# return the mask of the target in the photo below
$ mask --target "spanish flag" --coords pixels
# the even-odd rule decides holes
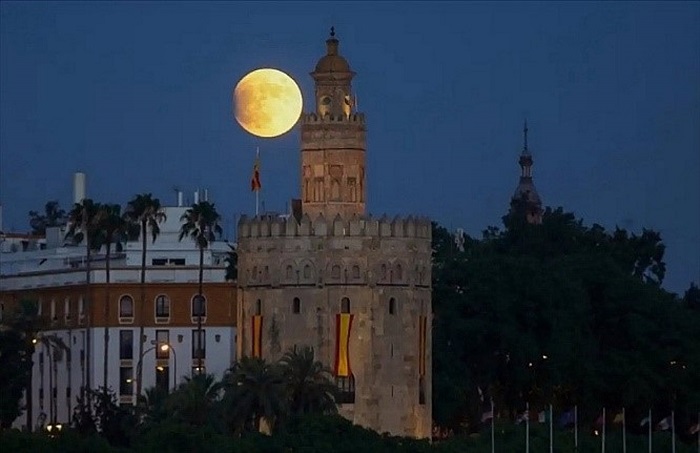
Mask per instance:
[[[255,160],[253,170],[251,181],[251,191],[258,191],[261,189],[260,170],[259,153],[258,153]]]

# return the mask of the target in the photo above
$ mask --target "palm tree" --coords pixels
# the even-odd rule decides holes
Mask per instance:
[[[37,334],[45,327],[44,320],[38,315],[38,302],[31,300],[21,300],[14,315],[8,324],[10,329],[19,333],[22,340],[22,353],[24,365],[23,369],[16,371],[25,374],[24,378],[25,404],[27,413],[26,424],[26,428],[29,433],[33,430],[33,390],[32,386],[33,376],[33,357],[35,352],[37,341]]]
[[[132,200],[128,202],[124,217],[130,225],[139,228],[139,234],[142,242],[140,298],[139,322],[140,326],[139,337],[139,357],[143,356],[144,327],[145,321],[144,308],[146,303],[145,290],[146,263],[147,251],[147,242],[148,230],[150,229],[152,240],[154,243],[160,232],[159,224],[167,219],[158,198],[152,198],[151,193],[137,195]],[[136,382],[137,386],[136,392],[137,398],[141,394],[142,384],[142,372],[140,367]]]
[[[179,236],[179,241],[187,236],[194,240],[200,252],[199,261],[198,293],[196,306],[197,310],[197,329],[198,341],[201,342],[203,301],[202,291],[203,281],[204,251],[208,246],[210,242],[214,241],[217,235],[222,235],[222,229],[218,222],[221,218],[215,208],[214,204],[207,201],[203,201],[194,204],[182,215],[180,220],[182,224]],[[198,353],[198,372],[202,373],[202,354]]]
[[[337,407],[335,401],[336,387],[331,378],[331,371],[320,362],[314,360],[314,350],[309,347],[304,347],[299,350],[295,349],[289,351],[280,359],[280,363],[286,387],[290,413],[294,415],[300,415],[312,413],[330,414],[337,413]]]
[[[270,429],[274,429],[276,422],[283,416],[285,409],[284,388],[284,379],[278,367],[260,358],[242,357],[229,371],[224,379],[226,391],[224,398],[224,405],[228,421],[234,431],[244,430],[251,431],[261,430],[261,421],[264,419]]]
[[[53,389],[57,381],[57,363],[64,353],[68,353],[71,351],[62,338],[54,334],[44,335],[39,334],[34,338],[46,348],[49,365],[49,388]],[[49,402],[50,423],[55,425],[58,408],[57,405],[58,404],[56,394],[55,396],[52,390]]]
[[[108,379],[109,363],[108,359],[109,351],[109,331],[110,283],[111,253],[113,243],[117,252],[122,251],[122,243],[126,238],[128,226],[121,214],[121,207],[117,204],[101,204],[96,218],[97,234],[96,240],[105,246],[105,297],[103,310],[105,326],[104,331],[103,364],[103,391],[107,393],[108,387]]]
[[[214,375],[210,374],[197,374],[190,377],[185,377],[185,381],[177,389],[168,399],[166,403],[168,405],[169,413],[173,414],[176,418],[186,423],[197,426],[204,426],[216,420],[216,407],[221,395],[222,383],[217,381]]]
[[[81,388],[83,395],[86,388],[91,388],[91,359],[92,353],[91,344],[92,310],[89,302],[91,273],[91,253],[95,246],[95,242],[94,238],[96,229],[95,224],[99,205],[95,203],[90,199],[85,199],[80,203],[76,203],[68,215],[68,230],[66,234],[66,238],[71,238],[74,243],[78,244],[85,241],[86,249],[86,279],[84,299],[84,308],[86,319],[86,360],[84,384]]]

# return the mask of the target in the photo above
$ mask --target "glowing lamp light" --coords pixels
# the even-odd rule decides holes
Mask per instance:
[[[157,366],[156,369],[160,372],[164,371],[164,367],[160,366]]]
[[[160,347],[161,351],[166,352],[169,350],[169,345],[167,344],[162,344]]]
[[[542,359],[547,360],[548,358],[548,356],[546,355],[542,355]]]

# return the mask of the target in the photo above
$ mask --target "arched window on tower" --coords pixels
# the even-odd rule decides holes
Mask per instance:
[[[350,299],[346,297],[343,297],[341,300],[341,313],[345,313],[346,314],[350,313]]]
[[[395,315],[396,313],[396,305],[397,303],[395,298],[393,297],[391,297],[389,301],[389,314],[391,315]]]
[[[308,264],[304,265],[303,274],[304,279],[310,279],[311,277],[311,266]]]
[[[291,265],[287,265],[286,268],[285,274],[285,278],[290,281],[293,277],[293,268]]]
[[[262,303],[261,299],[257,299],[256,301],[255,308],[255,315],[259,315],[258,316],[262,314]]]
[[[292,310],[294,314],[299,314],[301,310],[301,306],[300,305],[301,303],[299,298],[298,297],[294,297],[292,306],[293,304]]]
[[[357,265],[353,265],[352,268],[352,278],[355,279],[360,279],[360,267]]]
[[[331,278],[334,279],[340,279],[341,273],[341,269],[339,265],[333,265],[331,271]]]
[[[395,274],[396,280],[400,282],[401,281],[403,280],[403,272],[402,267],[400,263],[397,263],[395,267]]]

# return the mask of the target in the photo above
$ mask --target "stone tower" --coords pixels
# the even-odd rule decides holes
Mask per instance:
[[[511,213],[524,214],[527,222],[531,224],[540,224],[542,221],[542,202],[533,182],[532,173],[533,158],[528,148],[527,136],[528,132],[527,121],[525,121],[523,131],[524,140],[522,153],[519,159],[519,164],[521,168],[521,174],[519,183],[511,200]]]
[[[332,370],[339,392],[338,401],[340,414],[358,424],[381,432],[414,437],[430,437],[432,424],[431,285],[431,222],[423,218],[374,218],[365,214],[365,123],[363,114],[354,112],[350,82],[353,76],[348,63],[338,52],[338,41],[332,31],[326,51],[311,74],[315,81],[315,111],[301,116],[302,213],[298,216],[260,216],[240,219],[238,230],[238,354],[276,360],[288,350],[303,346],[313,346],[316,358]]]
[[[363,115],[354,112],[354,97],[352,91],[351,82],[354,75],[347,61],[338,52],[339,42],[332,29],[331,35],[326,42],[326,55],[320,59],[311,75],[315,82],[315,112],[303,116],[301,123],[301,191],[303,211],[313,218],[322,213],[326,219],[332,219],[338,214],[347,218],[353,215],[363,215],[365,211],[365,128]]]

